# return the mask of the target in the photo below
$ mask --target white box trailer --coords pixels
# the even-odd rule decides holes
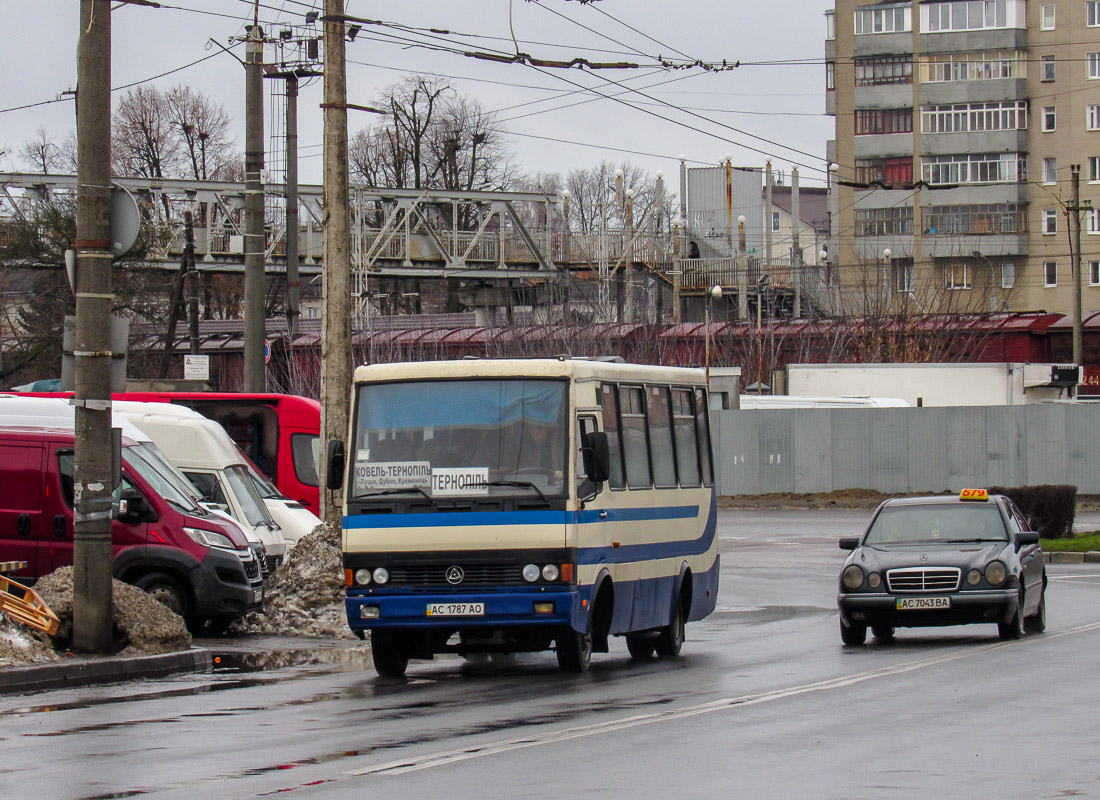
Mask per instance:
[[[787,388],[790,396],[862,396],[898,398],[913,406],[982,406],[1017,405],[1073,399],[1081,377],[1081,368],[1071,365],[1009,363],[992,363],[952,363],[792,364],[787,366]]]

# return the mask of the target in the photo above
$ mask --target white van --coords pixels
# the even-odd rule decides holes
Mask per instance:
[[[114,401],[115,411],[144,431],[204,494],[206,499],[221,505],[240,522],[252,527],[265,543],[272,568],[277,567],[284,559],[286,551],[320,522],[309,510],[280,496],[269,501],[264,497],[271,492],[262,485],[255,469],[240,452],[222,426],[189,408],[172,404]]]

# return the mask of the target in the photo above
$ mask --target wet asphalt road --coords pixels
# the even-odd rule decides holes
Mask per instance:
[[[523,656],[510,663],[468,664],[455,658],[411,664],[407,682],[377,679],[362,648],[325,649],[326,664],[306,664],[301,642],[265,642],[263,656],[244,656],[249,640],[202,642],[224,653],[219,672],[103,687],[0,697],[0,787],[5,798],[250,798],[274,795],[296,798],[695,797],[799,798],[1030,797],[1100,796],[1100,772],[1094,747],[1100,736],[1094,668],[1100,639],[1100,564],[1049,565],[1048,633],[1002,644],[993,625],[900,631],[895,643],[842,648],[834,609],[840,535],[858,533],[869,513],[722,511],[719,530],[723,563],[718,612],[690,627],[682,658],[631,663],[621,639],[582,676],[559,674],[553,654]]]

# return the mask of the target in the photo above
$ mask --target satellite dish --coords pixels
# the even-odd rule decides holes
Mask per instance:
[[[141,218],[137,202],[133,195],[126,189],[118,185],[113,185],[111,191],[111,248],[113,257],[117,258],[126,253],[131,249],[136,240],[140,230]]]

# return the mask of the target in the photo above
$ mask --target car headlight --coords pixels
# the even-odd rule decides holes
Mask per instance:
[[[1004,582],[1007,577],[1007,568],[1001,561],[994,561],[986,566],[985,571],[986,580],[992,585],[996,586]]]
[[[981,581],[982,577],[980,570],[976,569],[970,569],[966,576],[967,583],[971,585],[977,585]]]
[[[522,571],[522,576],[525,581],[533,583],[533,582],[537,581],[541,573],[540,568],[534,564],[527,564]]]
[[[864,574],[862,569],[856,565],[851,565],[842,572],[842,580],[843,584],[847,589],[854,590],[859,588],[864,583]]]
[[[208,530],[188,527],[184,527],[183,530],[191,539],[201,546],[232,550],[236,550],[234,544],[228,537],[223,534]]]
[[[551,582],[556,581],[559,576],[559,568],[553,564],[547,564],[542,569],[542,576],[546,581]]]
[[[387,569],[380,567],[373,570],[373,575],[372,575],[374,582],[380,585],[387,583],[389,579],[389,574]]]
[[[363,568],[356,570],[354,575],[355,581],[358,585],[369,585],[371,582],[371,571],[368,569]]]
[[[873,589],[878,589],[882,582],[881,576],[877,573],[871,573],[867,575],[866,581],[869,587]]]

